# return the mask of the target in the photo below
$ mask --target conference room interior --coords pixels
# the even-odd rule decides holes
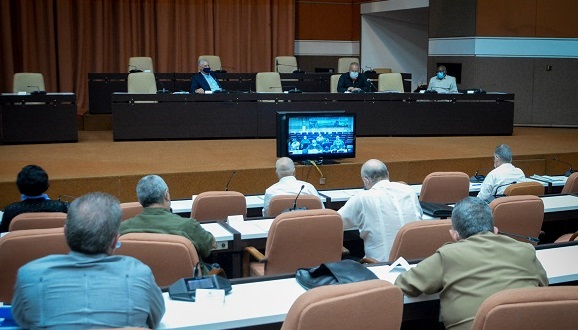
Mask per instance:
[[[88,10],[102,14],[102,20],[92,28],[61,15],[74,6],[63,2],[52,6],[40,1],[33,4],[10,2],[0,16],[12,25],[2,27],[2,35],[10,52],[2,60],[5,68],[0,75],[0,91],[12,94],[12,76],[18,72],[42,72],[48,93],[74,93],[74,123],[76,139],[66,143],[0,143],[0,210],[21,198],[14,181],[22,166],[33,164],[41,165],[50,176],[49,197],[67,200],[94,191],[108,192],[124,202],[136,202],[135,188],[139,179],[148,174],[158,174],[167,182],[173,200],[186,200],[205,191],[237,191],[247,196],[260,195],[275,182],[276,140],[271,135],[229,138],[214,136],[207,138],[115,138],[114,113],[95,113],[90,111],[90,74],[119,74],[126,78],[128,57],[151,56],[158,74],[193,74],[197,69],[197,57],[202,54],[218,54],[228,74],[251,74],[275,70],[275,56],[294,55],[306,74],[335,72],[340,57],[357,57],[363,69],[384,68],[410,75],[411,91],[432,77],[438,64],[459,64],[451,68],[461,75],[460,90],[484,88],[492,98],[494,93],[513,95],[512,133],[504,134],[385,134],[357,136],[356,158],[342,159],[331,165],[297,164],[296,178],[312,183],[319,191],[361,188],[360,167],[367,159],[376,158],[387,164],[392,180],[419,185],[429,173],[441,171],[487,174],[492,168],[493,150],[499,144],[508,144],[513,150],[513,164],[527,175],[562,175],[578,163],[578,117],[574,116],[578,102],[576,71],[578,64],[576,55],[568,55],[568,45],[559,46],[559,53],[482,54],[440,49],[446,40],[468,36],[476,40],[513,38],[545,46],[543,39],[552,38],[566,44],[578,36],[578,27],[559,9],[538,1],[520,17],[512,18],[511,13],[516,10],[515,1],[500,5],[488,0],[467,1],[459,5],[449,0],[415,1],[410,9],[399,0],[381,1],[317,1],[287,0],[248,4],[213,1],[191,2],[212,14],[202,19],[191,7],[184,13],[178,13],[172,1],[140,1],[136,4],[115,4],[110,11],[102,1],[86,2],[86,9],[75,8],[75,14],[95,18]],[[544,223],[545,236],[540,244],[550,244],[560,235],[578,230],[574,212],[571,217]],[[492,118],[481,118],[469,113],[446,126],[491,126]],[[208,260],[222,263],[230,274],[235,261],[231,255],[215,253]],[[363,241],[356,237],[344,244],[357,256],[362,255]],[[279,96],[289,102],[273,102],[284,110],[304,96]],[[118,23],[125,5],[136,12],[122,24]],[[203,36],[182,31],[192,27],[212,30]],[[320,102],[324,111],[337,103],[326,90],[329,100]],[[156,94],[147,98],[161,100],[184,96]],[[248,26],[243,25],[247,18],[268,23]],[[136,103],[119,101],[116,106],[127,109]],[[86,44],[86,35],[98,36],[90,46]],[[165,24],[168,17],[176,22],[173,28]],[[578,5],[569,0],[565,4],[578,10]],[[438,306],[420,308],[435,313]],[[533,28],[516,27],[522,22],[528,23]],[[213,123],[204,130],[219,131]],[[246,279],[236,278],[233,283],[244,283]],[[421,117],[415,126],[427,124]],[[387,109],[384,105],[383,119],[387,121]],[[59,15],[61,21],[50,20]],[[289,79],[283,86],[293,85]],[[116,103],[107,103],[112,110]],[[227,19],[231,24],[219,24]],[[238,104],[242,101],[222,101]],[[9,12],[18,14],[7,18]],[[130,118],[122,124],[130,125]],[[253,210],[251,218],[260,210]]]

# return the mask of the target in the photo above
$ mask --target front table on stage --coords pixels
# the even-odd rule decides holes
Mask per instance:
[[[1,120],[0,131],[0,143],[6,144],[74,142],[78,142],[78,130],[76,97],[74,93],[64,93],[28,94],[24,95],[8,93],[2,93],[0,97]]]

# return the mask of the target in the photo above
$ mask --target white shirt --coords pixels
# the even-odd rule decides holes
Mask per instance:
[[[382,262],[388,261],[391,248],[398,231],[404,225],[410,222],[421,220],[423,213],[417,195],[409,185],[383,180],[374,185],[371,189],[363,191],[350,198],[338,212],[342,217],[345,229],[358,228],[360,232],[360,237],[364,240],[365,256]]]
[[[511,163],[503,163],[503,164],[492,170],[485,178],[480,188],[480,191],[477,196],[479,198],[487,201],[492,197],[496,195],[502,195],[507,186],[513,183],[525,182],[525,176],[522,170],[513,166]]]
[[[430,79],[428,87],[428,90],[433,90],[439,93],[458,93],[458,91],[455,77],[450,76],[446,75],[443,79],[440,79],[435,76]]]
[[[307,182],[298,180],[293,176],[287,176],[282,178],[278,182],[266,189],[264,198],[263,217],[267,214],[269,203],[272,197],[278,195],[297,195],[303,185],[304,187],[301,194],[313,195],[317,196],[321,199],[319,194],[315,187],[311,184]]]

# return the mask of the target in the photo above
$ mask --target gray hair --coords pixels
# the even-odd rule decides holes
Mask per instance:
[[[210,64],[209,61],[203,58],[202,58],[198,60],[198,65],[199,67],[203,65],[203,63],[207,62],[205,63]]]
[[[164,180],[158,175],[148,175],[140,179],[136,187],[136,191],[139,203],[144,207],[148,207],[152,204],[163,203],[165,196],[165,194],[168,189],[168,187]]]
[[[66,240],[71,250],[87,254],[92,254],[107,253],[108,250],[119,231],[121,219],[121,211],[118,199],[111,195],[99,192],[84,195],[74,200],[70,205],[68,209],[65,231]]]
[[[480,232],[488,231],[493,232],[494,228],[494,220],[489,205],[484,201],[475,197],[466,197],[466,198],[458,202],[453,209],[451,219],[453,228],[459,234],[460,238],[464,239]]]
[[[276,172],[278,177],[280,178],[288,176],[293,176],[295,173],[295,166],[293,160],[287,157],[282,157],[277,160],[276,165]]]
[[[374,184],[382,180],[389,179],[389,174],[388,170],[386,166],[382,161],[375,159],[370,159],[364,163],[361,169],[361,176],[366,178],[373,184]]]
[[[494,155],[498,157],[501,161],[507,163],[511,163],[512,161],[512,153],[511,149],[508,145],[504,144],[500,144],[502,145],[497,146],[494,151]]]

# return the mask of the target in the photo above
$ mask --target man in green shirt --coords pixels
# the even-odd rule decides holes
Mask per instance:
[[[171,212],[170,207],[171,200],[167,184],[160,176],[154,175],[147,175],[140,180],[137,185],[136,190],[139,202],[144,208],[142,213],[133,218],[123,221],[120,226],[120,234],[137,233],[141,232],[179,235],[185,237],[191,241],[195,247],[200,258],[208,257],[212,249],[217,245],[214,236],[203,228],[195,219],[182,217]]]
[[[407,296],[417,296],[422,293],[431,294],[440,292],[441,315],[446,329],[459,330],[470,329],[476,313],[483,301],[493,294],[505,289],[514,288],[548,286],[548,280],[546,272],[537,258],[534,247],[530,244],[517,241],[509,237],[497,234],[490,208],[485,201],[474,197],[469,197],[457,203],[452,213],[452,228],[449,232],[456,243],[447,244],[438,249],[435,254],[420,262],[413,268],[397,277],[395,283]]]

